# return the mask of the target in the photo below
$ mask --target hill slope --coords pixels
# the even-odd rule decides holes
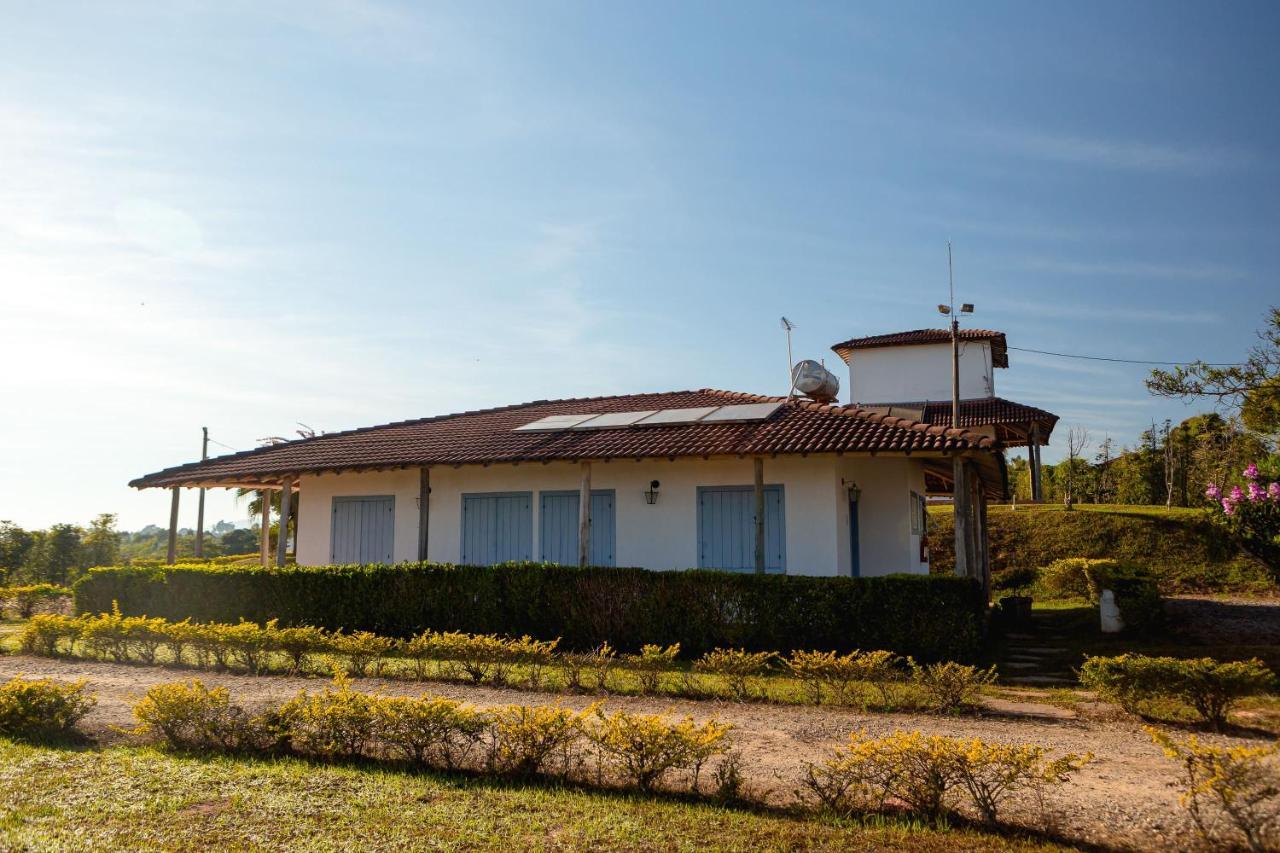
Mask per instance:
[[[1063,557],[1112,558],[1146,567],[1162,577],[1166,592],[1259,592],[1276,589],[1264,565],[1239,551],[1221,529],[1208,520],[1203,510],[1144,506],[1080,505],[1071,512],[1056,506],[991,507],[989,514],[992,568],[996,577],[1009,569],[1040,567]],[[950,506],[930,507],[931,568],[936,573],[949,573],[954,569],[953,524]]]

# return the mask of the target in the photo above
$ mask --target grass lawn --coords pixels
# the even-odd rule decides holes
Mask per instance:
[[[628,795],[362,767],[324,766],[293,759],[265,760],[178,757],[146,748],[68,749],[25,746],[0,739],[0,849],[296,849],[319,850],[500,849],[780,850],[785,849],[1050,850],[1047,844],[958,829],[936,830],[914,823],[885,820],[869,823],[796,817]]]

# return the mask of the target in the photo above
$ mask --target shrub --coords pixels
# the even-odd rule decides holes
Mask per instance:
[[[75,643],[80,637],[83,624],[80,620],[60,615],[37,615],[32,617],[19,638],[20,647],[25,652],[54,658],[63,652],[70,653]],[[62,644],[66,642],[65,650]]]
[[[1039,582],[1043,590],[1051,597],[1068,598],[1084,598],[1094,604],[1098,603],[1100,592],[1113,572],[1120,568],[1120,563],[1111,559],[1093,559],[1075,557],[1055,560],[1039,571]]]
[[[42,741],[68,737],[73,732],[74,726],[96,705],[96,699],[85,691],[86,681],[69,684],[56,682],[48,679],[26,680],[19,676],[11,679],[0,688],[0,736],[31,741]]]
[[[32,617],[41,604],[62,599],[69,601],[72,595],[71,589],[63,586],[45,583],[20,586],[0,587],[0,613],[7,608],[19,618],[26,619]]]
[[[352,690],[346,676],[340,671],[335,675],[334,682],[320,693],[312,694],[304,690],[279,709],[281,724],[293,748],[300,752],[323,757],[353,758],[362,755],[374,738],[375,728],[377,697]]]
[[[394,566],[287,567],[266,571],[254,566],[200,565],[94,568],[75,586],[77,612],[102,612],[117,600],[125,614],[233,624],[243,619],[261,624],[278,617],[282,626],[310,625],[327,630],[366,630],[390,638],[410,638],[425,630],[560,639],[561,650],[585,652],[605,642],[630,653],[647,644],[680,644],[683,653],[695,658],[716,647],[787,653],[798,648],[832,649],[842,653],[857,648],[886,649],[924,661],[972,659],[980,649],[986,607],[978,584],[970,578],[905,575],[852,578],[810,577],[696,570],[660,572],[641,569],[510,564],[482,567],[402,563]]]
[[[377,734],[380,740],[406,760],[418,764],[440,764],[452,770],[464,761],[489,728],[490,722],[488,715],[463,704],[444,698],[419,698],[390,697],[377,700],[373,707]]]
[[[982,819],[993,824],[997,821],[999,804],[1017,789],[1065,783],[1070,776],[1093,758],[1092,754],[1070,754],[1048,761],[1044,747],[1032,745],[1014,745],[992,744],[976,738],[954,742],[954,760],[957,775]]]
[[[769,652],[750,652],[740,649],[716,649],[707,653],[695,662],[694,668],[699,671],[718,675],[724,678],[733,696],[740,701],[747,699],[751,694],[751,680],[765,674],[776,654]]]
[[[267,667],[273,646],[271,633],[275,627],[275,620],[267,623],[266,629],[252,622],[242,621],[236,625],[216,626],[215,630],[221,642],[229,649],[231,658],[251,674],[258,675]]]
[[[593,674],[595,690],[603,692],[608,690],[608,675],[617,662],[617,653],[607,641],[588,652],[565,652],[560,654],[559,658],[565,674],[568,688],[575,691],[585,690],[582,676],[589,671]]]
[[[902,658],[890,652],[881,650],[867,652],[855,651],[840,656],[834,652],[794,651],[785,662],[787,669],[804,684],[814,704],[820,704],[824,686],[830,691],[836,704],[848,704],[856,694],[855,687],[859,682],[870,682],[879,690],[883,704],[889,707],[892,703],[891,686],[901,675]]]
[[[493,716],[493,743],[492,765],[501,770],[518,775],[530,775],[541,772],[549,772],[556,765],[563,774],[569,772],[575,766],[576,748],[582,735],[584,720],[597,709],[595,705],[579,713],[557,706],[529,706],[511,705],[496,711]]]
[[[1012,746],[988,743],[978,739],[963,739],[897,731],[887,737],[874,740],[861,731],[851,735],[848,745],[837,749],[833,756],[819,764],[807,764],[801,790],[827,809],[844,815],[859,809],[880,808],[889,797],[901,800],[917,813],[936,818],[950,809],[956,792],[964,791],[984,820],[995,822],[1000,802],[1018,788],[1062,783],[1093,757],[1072,754],[1050,761],[1042,747],[1028,745]]]
[[[354,677],[363,677],[372,672],[376,677],[381,675],[384,656],[395,646],[395,641],[389,638],[379,636],[367,631],[358,631],[351,633],[336,633],[329,635],[327,646],[332,652],[345,657],[349,664],[349,673]]]
[[[195,751],[246,751],[267,749],[274,737],[267,719],[252,716],[241,707],[232,703],[226,688],[208,688],[198,679],[153,686],[133,707],[133,714],[139,724],[135,731],[139,733],[159,733],[172,748]]]
[[[466,634],[461,632],[448,632],[438,633],[429,631],[414,640],[416,653],[443,661],[446,665],[445,672],[448,677],[459,678],[465,675],[476,685],[488,679],[502,684],[509,666],[511,656],[505,641],[495,636]]]
[[[305,671],[312,656],[330,650],[329,637],[321,629],[310,626],[302,626],[282,628],[276,627],[276,620],[269,623],[273,633],[272,645],[288,658],[290,675]]]
[[[518,639],[505,641],[506,658],[525,668],[527,685],[536,690],[541,686],[543,669],[556,661],[556,650],[559,640],[543,641],[534,640],[526,635]]]
[[[621,711],[607,716],[597,709],[596,719],[587,725],[587,736],[607,756],[612,759],[619,770],[643,791],[649,791],[673,769],[688,770],[692,775],[691,787],[696,790],[699,772],[707,760],[728,750],[728,735],[732,727],[712,719],[698,726],[690,717],[674,722],[660,715],[629,714]]]
[[[1082,686],[1095,690],[1105,699],[1118,702],[1128,710],[1137,711],[1142,702],[1160,697],[1176,698],[1191,706],[1203,719],[1218,730],[1225,726],[1231,710],[1240,699],[1269,692],[1275,685],[1274,674],[1259,660],[1220,662],[1212,658],[1186,659],[1125,654],[1113,657],[1087,657],[1080,672]]]
[[[1222,847],[1244,845],[1252,851],[1274,850],[1280,843],[1280,777],[1274,758],[1280,753],[1280,744],[1272,743],[1257,747],[1221,747],[1203,744],[1194,734],[1183,741],[1176,741],[1167,734],[1148,726],[1147,731],[1168,757],[1179,761],[1183,769],[1181,802],[1188,811],[1197,829],[1209,844]]]
[[[681,650],[678,643],[665,647],[655,644],[645,644],[638,655],[628,655],[625,660],[628,666],[636,672],[642,693],[655,694],[660,690],[662,673],[672,667]]]
[[[995,681],[997,673],[994,665],[985,670],[953,662],[919,665],[911,661],[912,681],[924,690],[932,706],[939,711],[952,712],[972,702],[982,687]]]
[[[117,663],[126,662],[129,658],[129,639],[126,632],[125,619],[117,606],[113,604],[112,612],[102,613],[95,617],[83,616],[80,637],[89,654],[100,659],[110,658]]]

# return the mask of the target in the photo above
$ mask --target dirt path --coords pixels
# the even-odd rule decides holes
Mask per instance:
[[[749,786],[781,802],[791,797],[804,762],[821,760],[853,730],[864,729],[877,736],[899,729],[1042,745],[1056,754],[1093,752],[1096,757],[1073,781],[1051,793],[1050,808],[1057,826],[1068,836],[1092,842],[1150,849],[1181,844],[1188,829],[1177,804],[1176,767],[1155,748],[1137,722],[1127,719],[1079,718],[1069,711],[1020,699],[990,700],[987,713],[979,716],[945,717],[916,714],[863,713],[845,708],[807,707],[616,696],[607,698],[607,707],[632,711],[689,714],[700,719],[714,716],[735,726],[734,744],[742,750]],[[105,740],[122,737],[113,727],[131,726],[130,700],[154,684],[197,676],[208,684],[227,687],[243,704],[283,701],[304,687],[315,690],[324,683],[316,678],[257,677],[20,656],[0,657],[0,679],[19,674],[65,680],[88,679],[100,702],[86,724]],[[356,689],[393,695],[441,695],[482,706],[563,702],[567,707],[584,708],[596,698],[439,683],[416,683],[375,679],[356,679]],[[1034,826],[1044,822],[1034,803],[1019,802],[1009,815]]]

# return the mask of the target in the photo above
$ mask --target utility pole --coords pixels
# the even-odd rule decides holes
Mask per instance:
[[[969,466],[967,460],[957,452],[953,457],[953,508],[955,539],[955,558],[956,574],[963,576],[975,576],[981,573],[980,567],[969,564],[977,557],[974,536],[975,522],[971,497]],[[974,305],[966,303],[957,308],[954,297],[954,281],[951,242],[947,243],[950,304],[938,306],[939,312],[950,317],[952,387],[951,428],[960,430],[959,332],[959,313],[973,313]]]
[[[197,559],[203,557],[204,515],[206,489],[200,487],[198,495],[198,508],[194,555]],[[208,429],[206,425],[202,430],[202,462],[208,459]]]

